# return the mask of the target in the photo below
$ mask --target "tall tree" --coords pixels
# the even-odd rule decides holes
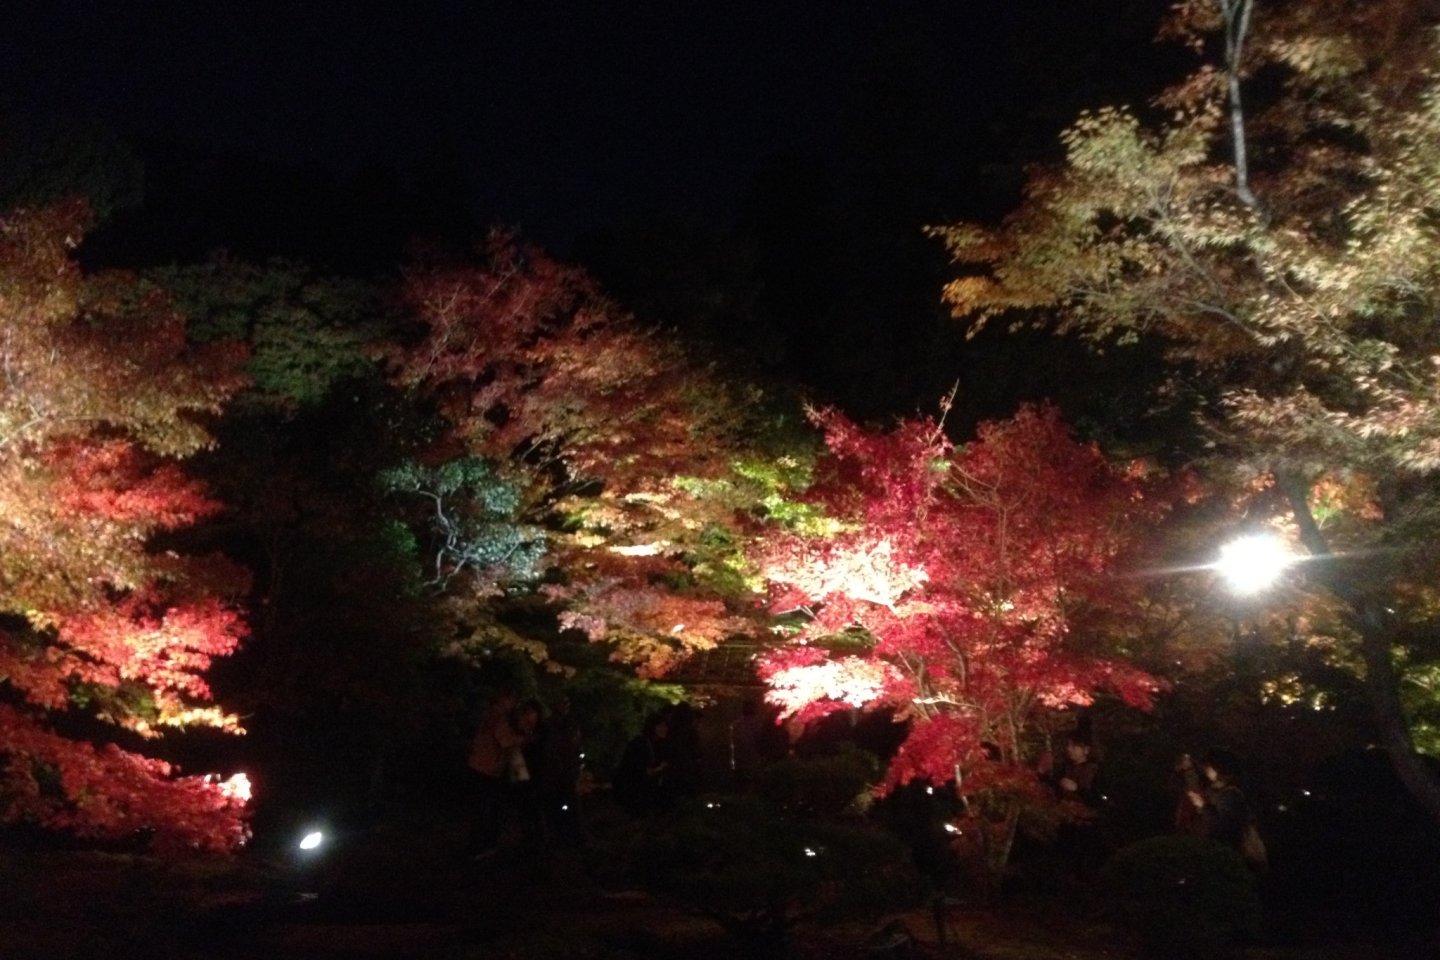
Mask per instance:
[[[238,731],[236,720],[211,703],[203,672],[213,658],[232,651],[245,627],[226,597],[244,587],[244,576],[224,559],[183,557],[164,537],[219,509],[177,464],[211,442],[203,423],[241,383],[236,351],[223,347],[198,351],[187,346],[184,321],[160,290],[124,274],[83,276],[68,257],[87,225],[85,208],[74,204],[42,211],[16,211],[0,220],[0,558],[0,816],[109,839],[151,831],[161,847],[225,849],[243,840],[243,791],[239,781],[178,775],[168,763],[140,754],[137,746],[165,730],[202,724]]]
[[[392,503],[379,476],[422,446],[430,421],[387,385],[370,345],[397,333],[398,314],[381,285],[332,276],[292,261],[249,262],[221,255],[202,263],[150,271],[186,313],[192,342],[242,342],[247,348],[248,387],[231,398],[216,431],[219,445],[189,463],[227,505],[225,515],[187,534],[190,544],[214,544],[252,570],[250,636],[241,651],[214,670],[213,684],[226,703],[248,716],[249,760],[266,773],[269,798],[290,790],[303,803],[305,790],[376,799],[403,760],[448,739],[444,730],[462,711],[454,671],[436,665],[438,613],[434,599],[422,589],[407,541],[392,527]]]
[[[999,230],[963,224],[938,230],[967,272],[945,290],[953,309],[977,326],[996,316],[1048,325],[1112,350],[1141,339],[1162,345],[1173,361],[1154,394],[1161,402],[1194,401],[1212,470],[1261,476],[1255,510],[1283,508],[1292,536],[1322,562],[1306,565],[1306,579],[1343,600],[1361,657],[1377,730],[1406,785],[1440,819],[1440,781],[1416,754],[1400,693],[1403,677],[1431,677],[1437,657],[1433,594],[1437,511],[1432,477],[1440,465],[1440,326],[1435,322],[1440,275],[1440,234],[1435,230],[1440,88],[1434,84],[1434,17],[1425,4],[1396,0],[1275,5],[1244,0],[1195,0],[1180,5],[1167,31],[1206,52],[1220,38],[1218,60],[1155,100],[1167,119],[1146,123],[1127,107],[1084,114],[1065,135],[1066,164],[1034,174],[1024,203]],[[1338,486],[1359,494],[1341,499],[1364,510],[1320,510],[1321,494]]]
[[[886,790],[913,780],[954,787],[967,806],[992,868],[1003,867],[1021,810],[1042,798],[1032,764],[1039,750],[1037,724],[1047,712],[1088,704],[1098,690],[1109,690],[1135,706],[1147,706],[1160,681],[1127,662],[1106,623],[1119,591],[1134,583],[1109,574],[1114,563],[1155,509],[1136,474],[1109,464],[1095,448],[1075,441],[1053,408],[1026,407],[1011,420],[983,425],[975,442],[956,449],[935,421],[911,419],[886,434],[864,430],[835,412],[817,413],[829,451],[809,496],[828,518],[766,540],[760,561],[772,589],[772,610],[805,614],[793,640],[767,657],[761,670],[783,711],[807,719],[840,709],[890,707],[911,727],[887,773]]]

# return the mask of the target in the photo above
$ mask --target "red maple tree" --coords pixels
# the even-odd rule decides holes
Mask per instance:
[[[84,277],[68,256],[85,226],[85,209],[79,204],[42,211],[19,211],[0,218],[0,584],[0,817],[110,840],[149,834],[160,848],[224,850],[244,840],[244,780],[179,775],[170,764],[138,753],[138,745],[166,729],[202,724],[237,730],[237,723],[213,704],[202,674],[214,657],[230,653],[245,632],[241,618],[222,598],[244,587],[244,577],[223,559],[190,557],[154,546],[155,535],[185,527],[219,508],[179,469],[178,460],[212,442],[202,423],[240,384],[238,355],[228,348],[193,351],[185,341],[184,322],[160,291],[121,273]]]
[[[1036,722],[1044,713],[1089,704],[1096,691],[1108,689],[1136,707],[1147,707],[1160,682],[1115,654],[1104,624],[1127,585],[1111,571],[1143,521],[1159,512],[1136,470],[1113,466],[1094,446],[1077,443],[1052,407],[1024,407],[1010,420],[982,425],[974,442],[956,448],[933,419],[909,419],[888,432],[867,431],[833,410],[815,413],[830,451],[808,496],[833,519],[830,530],[780,533],[764,542],[759,559],[772,588],[772,611],[804,614],[798,633],[763,660],[762,674],[783,713],[807,720],[840,709],[887,707],[911,726],[880,787],[884,792],[914,780],[954,787],[980,823],[990,825],[991,856],[1003,863],[1020,807],[1041,795],[1032,765],[1037,751]]]

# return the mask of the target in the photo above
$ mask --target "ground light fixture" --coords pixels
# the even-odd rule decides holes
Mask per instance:
[[[1240,595],[1252,595],[1272,586],[1297,559],[1281,538],[1272,534],[1252,534],[1232,540],[1221,547],[1219,558],[1213,566],[1233,592]]]

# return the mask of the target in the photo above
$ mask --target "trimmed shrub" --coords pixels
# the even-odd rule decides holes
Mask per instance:
[[[1221,956],[1260,929],[1261,907],[1255,878],[1235,849],[1205,838],[1179,835],[1148,838],[1116,851],[1102,870],[1102,880],[1115,898],[1121,912],[1152,956],[1188,960]]]

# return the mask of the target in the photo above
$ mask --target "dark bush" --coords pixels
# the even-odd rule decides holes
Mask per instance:
[[[614,836],[601,854],[609,870],[663,898],[714,920],[759,953],[780,951],[795,923],[807,921],[823,922],[864,917],[918,903],[923,888],[905,846],[892,835],[861,820],[817,820],[798,817],[755,797],[720,797],[697,801],[668,816],[638,824],[624,835]]]
[[[1261,906],[1256,881],[1237,851],[1209,839],[1187,836],[1162,836],[1139,841],[1116,852],[1102,869],[1102,879],[1121,912],[1152,956],[1170,958],[1204,958],[1221,956],[1258,932],[1261,920]]]
[[[792,757],[772,764],[761,770],[757,778],[756,789],[760,796],[775,806],[793,813],[817,817],[837,816],[851,810],[879,777],[879,761],[873,754],[849,744],[842,744],[830,754],[807,758]]]

